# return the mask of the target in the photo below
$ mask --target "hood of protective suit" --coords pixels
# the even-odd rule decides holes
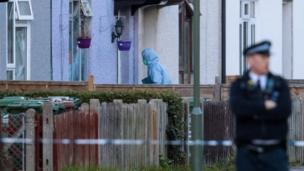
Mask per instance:
[[[156,63],[160,62],[159,61],[159,58],[157,54],[154,50],[150,48],[145,48],[147,49],[144,49],[142,53],[143,59],[145,65],[150,65]]]

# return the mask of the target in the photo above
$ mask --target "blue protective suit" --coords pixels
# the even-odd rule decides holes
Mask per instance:
[[[150,48],[145,48],[142,53],[143,59],[144,64],[148,67],[148,71],[147,75],[149,75],[144,79],[141,81],[145,84],[171,84],[171,80],[167,72],[162,65],[159,64],[159,58],[155,51],[154,50]]]

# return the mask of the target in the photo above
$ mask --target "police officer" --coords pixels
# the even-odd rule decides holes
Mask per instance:
[[[272,74],[269,70],[269,63],[271,43],[268,41],[264,41],[247,48],[244,53],[249,69],[244,75],[233,83],[230,92],[230,103],[232,110],[236,117],[236,133],[237,157],[236,159],[237,171],[288,171],[288,162],[287,149],[286,145],[287,141],[288,125],[287,120],[291,113],[291,99],[287,82],[282,77]]]

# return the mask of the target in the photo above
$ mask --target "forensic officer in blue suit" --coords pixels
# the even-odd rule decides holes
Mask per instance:
[[[287,82],[282,77],[272,74],[269,70],[269,63],[271,43],[268,41],[264,41],[247,48],[244,53],[249,69],[244,75],[232,84],[230,92],[230,103],[232,110],[236,117],[236,135],[235,139],[237,147],[237,157],[236,159],[237,171],[288,171],[287,141],[288,125],[288,118],[291,114],[291,98]]]
[[[150,48],[147,48],[142,51],[143,61],[143,62],[148,68],[147,76],[146,78],[142,80],[143,84],[171,84],[171,80],[167,72],[161,64],[159,64],[159,58],[158,56],[154,50]]]

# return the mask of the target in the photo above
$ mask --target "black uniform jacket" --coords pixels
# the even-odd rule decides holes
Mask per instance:
[[[232,110],[236,117],[236,141],[239,142],[245,141],[250,141],[256,139],[273,140],[271,139],[282,140],[286,141],[288,130],[288,122],[287,120],[291,113],[291,99],[289,90],[287,82],[282,78],[273,74],[269,73],[267,77],[267,82],[265,90],[262,90],[255,85],[251,80],[249,76],[249,71],[243,77],[235,81],[232,85],[230,92],[230,103]],[[265,99],[273,100],[277,103],[277,107],[271,110],[266,110],[265,105]]]

